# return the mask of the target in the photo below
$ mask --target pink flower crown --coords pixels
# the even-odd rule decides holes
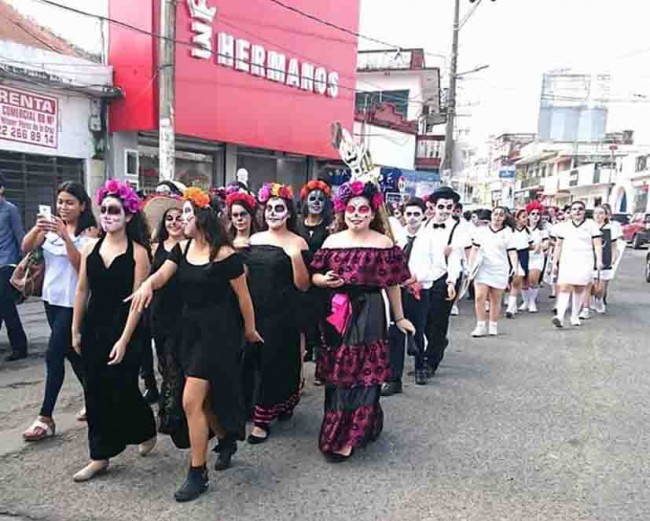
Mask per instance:
[[[125,213],[135,214],[141,210],[142,206],[142,201],[133,188],[127,184],[115,179],[110,179],[96,192],[96,201],[99,206],[107,196],[117,197],[122,203]]]
[[[294,199],[293,198],[293,192],[291,186],[284,185],[277,183],[264,183],[264,184],[258,193],[258,199],[261,203],[265,204],[270,199],[274,197],[290,200]]]
[[[348,203],[352,198],[361,196],[367,198],[370,203],[372,208],[376,211],[383,205],[384,201],[383,195],[375,184],[371,182],[364,183],[361,181],[358,180],[345,183],[340,186],[333,200],[334,204],[334,209],[336,213],[344,213]]]

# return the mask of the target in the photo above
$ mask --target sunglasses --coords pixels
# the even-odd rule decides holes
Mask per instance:
[[[441,204],[437,204],[436,207],[436,209],[441,210],[452,210],[454,209],[454,205],[452,204],[445,205]]]
[[[122,207],[116,206],[111,205],[109,206],[101,206],[100,209],[100,214],[102,215],[106,215],[106,214],[114,216],[121,215],[122,211]]]
[[[534,211],[530,212],[529,216],[538,216],[541,214],[537,211]]]
[[[347,205],[346,209],[346,213],[355,213],[355,212],[359,214],[364,215],[371,213],[371,209],[369,205],[361,205],[357,207],[353,205]]]

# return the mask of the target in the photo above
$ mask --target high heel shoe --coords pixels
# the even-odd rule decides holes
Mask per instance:
[[[98,461],[93,461],[82,469],[75,474],[74,473],[73,480],[76,482],[83,482],[88,481],[92,479],[97,476],[107,472],[109,465],[109,461],[100,462]]]

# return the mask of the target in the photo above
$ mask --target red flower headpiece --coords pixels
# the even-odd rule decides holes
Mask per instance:
[[[254,211],[257,203],[255,198],[251,195],[243,191],[238,192],[234,192],[227,195],[226,200],[226,204],[230,209],[233,204],[240,203]]]
[[[536,210],[540,212],[540,214],[544,212],[544,207],[540,202],[535,200],[536,201],[531,201],[525,208],[527,213],[529,213],[532,211]]]
[[[321,180],[311,180],[303,186],[300,193],[301,199],[305,199],[311,191],[318,190],[322,191],[326,197],[330,197],[331,193],[331,188],[328,184]]]

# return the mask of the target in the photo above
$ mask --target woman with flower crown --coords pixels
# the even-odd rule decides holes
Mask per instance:
[[[86,481],[108,469],[110,459],[119,454],[129,445],[138,443],[140,455],[145,456],[154,448],[156,440],[156,429],[152,410],[141,395],[138,385],[141,349],[137,329],[139,315],[129,315],[129,305],[123,301],[138,288],[149,272],[148,230],[141,212],[141,201],[131,187],[112,178],[96,193],[103,236],[97,241],[87,244],[82,252],[73,314],[72,331],[73,348],[81,355],[84,369],[90,463],[74,475],[74,481]]]
[[[300,325],[296,317],[302,301],[299,292],[307,290],[310,284],[310,276],[303,256],[308,250],[307,244],[296,232],[296,215],[291,188],[276,183],[262,185],[257,197],[264,209],[265,231],[253,235],[250,240],[250,248],[246,254],[246,264],[249,271],[249,282],[255,310],[257,328],[264,340],[264,344],[248,345],[245,365],[248,371],[256,370],[259,374],[259,384],[256,403],[253,412],[253,428],[248,438],[248,443],[257,444],[267,441],[270,431],[270,424],[274,419],[289,420],[299,400],[301,369],[300,344]]]
[[[183,392],[183,406],[187,419],[191,452],[191,463],[186,480],[175,494],[175,499],[180,502],[196,499],[208,488],[208,477],[206,465],[210,429],[219,437],[219,455],[214,470],[222,471],[228,468],[237,449],[237,440],[244,437],[244,420],[241,391],[241,357],[244,338],[249,342],[261,343],[262,339],[255,329],[255,318],[242,259],[232,246],[226,231],[210,201],[209,195],[197,188],[189,188],[184,192],[183,217],[185,235],[190,239],[176,245],[170,256],[160,269],[145,281],[132,298],[132,313],[137,314],[150,304],[154,291],[163,287],[176,274],[181,289],[183,309],[181,319],[180,339],[177,348],[186,381]]]
[[[399,286],[410,278],[403,252],[386,233],[382,195],[375,183],[357,180],[341,185],[334,200],[334,207],[337,214],[336,232],[328,237],[310,265],[314,272],[312,281],[316,286],[330,290],[329,315],[322,323],[324,342],[317,364],[317,377],[325,382],[325,413],[320,431],[319,448],[331,462],[340,462],[349,459],[355,448],[364,446],[378,437],[383,429],[383,412],[379,402],[381,384],[390,378],[389,350],[387,338],[387,325],[382,290],[386,290],[397,327],[404,333],[415,334],[414,325],[404,317]]]
[[[228,233],[233,243],[233,247],[238,251],[248,247],[250,243],[250,236],[258,232],[258,227],[256,217],[257,202],[254,196],[241,188],[237,185],[231,185],[226,190],[226,201],[228,225]]]

